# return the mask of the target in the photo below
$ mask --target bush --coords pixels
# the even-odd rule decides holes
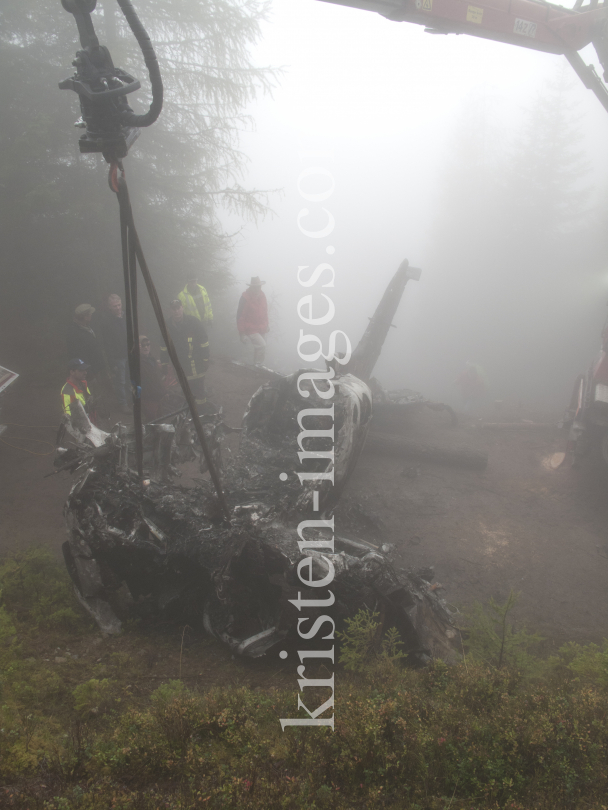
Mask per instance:
[[[78,610],[72,587],[63,562],[59,560],[46,548],[35,548],[22,552],[9,554],[0,561],[0,597],[2,606],[6,608],[14,618],[32,628],[55,630],[78,630],[90,625],[90,620]]]
[[[451,666],[437,660],[419,671],[394,666],[402,657],[397,631],[381,636],[377,613],[359,612],[341,634],[344,655],[356,677],[344,672],[336,678],[335,728],[280,728],[280,718],[295,716],[297,695],[293,687],[282,692],[264,685],[255,689],[226,687],[202,694],[182,681],[167,681],[154,690],[133,649],[134,638],[119,637],[104,644],[103,663],[96,663],[97,653],[55,665],[27,652],[41,641],[23,632],[19,616],[28,615],[18,598],[12,598],[0,611],[0,648],[3,652],[4,695],[0,701],[0,805],[23,810],[156,810],[161,807],[188,810],[199,806],[219,810],[305,810],[449,810],[608,810],[608,641],[603,646],[568,644],[544,664],[547,678],[533,678],[507,663],[517,659],[506,640],[507,657],[500,667],[494,646],[490,666],[472,654],[467,663]],[[225,680],[252,671],[216,657],[214,665]],[[508,615],[508,601],[492,617],[490,640],[500,639],[500,620]],[[175,641],[173,654],[178,661],[180,646]]]
[[[115,686],[114,682],[107,678],[101,680],[93,678],[75,687],[72,693],[74,700],[74,708],[77,714],[83,718],[105,713],[111,706],[115,698],[114,690]]]
[[[14,623],[5,608],[0,605],[0,665],[4,665],[2,669],[14,658],[19,648],[16,642],[16,636],[17,632]]]
[[[564,665],[571,672],[581,679],[598,685],[604,688],[608,688],[608,640],[604,639],[602,646],[592,643],[583,646],[572,641],[562,646],[558,652],[558,658],[549,659],[551,663]]]
[[[379,614],[368,609],[360,609],[354,617],[345,621],[346,628],[344,632],[337,632],[338,638],[342,640],[339,662],[343,664],[347,670],[354,672],[365,672],[379,663],[391,666],[407,656],[400,649],[403,645],[396,627],[390,629],[382,639],[382,630],[378,620]]]
[[[73,727],[65,739],[55,734],[56,756],[49,759],[43,717],[12,717],[10,727],[15,739],[4,761],[31,773],[47,757],[45,784],[55,780],[54,799],[43,806],[46,810],[79,807],[89,810],[172,807],[247,808],[251,810],[334,808],[338,810],[376,809],[461,810],[603,808],[608,787],[608,693],[574,680],[558,689],[546,681],[530,684],[508,668],[491,668],[477,662],[449,667],[438,661],[422,671],[400,670],[388,685],[368,676],[352,681],[345,675],[336,694],[336,732],[326,728],[280,730],[279,718],[288,716],[293,694],[221,688],[203,696],[174,680],[159,687],[142,706],[132,706],[77,744]],[[83,711],[96,686],[91,681],[78,691]],[[24,800],[21,807],[37,806]]]
[[[469,655],[491,666],[500,667],[510,665],[522,668],[531,668],[534,660],[528,653],[528,649],[543,640],[539,634],[529,634],[524,626],[517,631],[509,616],[517,601],[518,596],[512,589],[503,605],[490,598],[487,608],[476,601],[466,616],[469,621],[465,629],[466,637],[465,647]]]

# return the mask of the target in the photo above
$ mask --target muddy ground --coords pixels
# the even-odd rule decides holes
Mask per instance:
[[[447,601],[461,609],[477,600],[485,603],[491,596],[503,602],[512,588],[521,593],[515,619],[544,635],[548,651],[569,640],[599,642],[608,635],[608,472],[592,458],[578,471],[567,468],[551,471],[545,461],[564,442],[559,431],[554,427],[491,431],[470,417],[461,417],[458,427],[452,427],[446,413],[424,410],[408,415],[399,428],[406,437],[435,444],[467,446],[488,451],[490,461],[484,472],[389,458],[365,451],[336,516],[336,531],[344,535],[393,544],[395,564],[406,568],[433,565]],[[5,393],[1,421],[10,427],[0,438],[0,552],[43,543],[58,552],[66,536],[61,509],[71,481],[65,474],[43,477],[52,470],[52,444],[60,415],[59,396],[62,380],[48,374],[22,377]],[[214,401],[223,406],[228,424],[238,426],[249,397],[264,380],[260,372],[215,359],[207,376]]]

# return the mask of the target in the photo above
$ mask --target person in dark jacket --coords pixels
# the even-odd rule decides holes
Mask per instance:
[[[104,349],[112,377],[113,387],[119,410],[125,413],[132,412],[127,403],[127,350],[126,321],[123,315],[121,298],[115,294],[108,296],[107,311],[102,318],[101,329]]]
[[[485,374],[482,368],[477,364],[467,361],[464,371],[458,375],[455,382],[460,389],[464,403],[464,408],[465,414],[475,410],[476,406],[483,401],[486,394],[486,387]]]
[[[269,330],[267,300],[261,286],[265,283],[258,277],[252,277],[248,289],[242,294],[238,304],[237,317],[237,326],[242,344],[250,341],[254,349],[254,364],[259,365],[264,361],[266,343],[264,336]]]
[[[140,355],[141,389],[141,399],[142,417],[145,422],[149,422],[161,416],[161,401],[165,393],[165,385],[162,374],[160,362],[151,355],[151,342],[149,338],[143,335],[139,337]]]
[[[182,303],[178,298],[170,303],[167,325],[182,368],[187,377],[197,405],[203,405],[207,402],[204,386],[204,380],[209,362],[209,343],[207,333],[201,321],[193,316],[185,314]],[[161,345],[161,353],[162,362],[168,362],[167,346]]]
[[[88,366],[88,376],[89,380],[100,374],[104,365],[102,352],[99,340],[91,326],[92,316],[96,309],[89,304],[82,304],[77,306],[74,312],[73,322],[69,325],[66,336],[67,354],[68,358],[81,358]]]

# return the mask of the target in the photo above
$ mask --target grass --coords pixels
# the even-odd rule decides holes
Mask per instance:
[[[608,646],[568,644],[552,657],[526,669],[501,659],[497,667],[471,648],[465,664],[448,667],[438,660],[424,670],[405,670],[377,641],[378,656],[367,657],[365,667],[336,672],[335,732],[325,728],[280,729],[279,718],[297,716],[296,671],[274,678],[272,665],[235,663],[213,640],[182,644],[182,627],[151,635],[135,625],[117,638],[104,639],[75,604],[62,565],[47,553],[36,549],[0,563],[0,664],[3,670],[0,703],[0,807],[34,810],[83,810],[181,808],[294,808],[450,810],[608,808]],[[375,637],[369,614],[350,626],[362,638]],[[348,628],[342,647],[348,651]]]

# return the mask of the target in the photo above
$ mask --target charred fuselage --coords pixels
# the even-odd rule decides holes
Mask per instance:
[[[454,634],[448,609],[428,583],[428,573],[398,572],[385,554],[363,542],[335,536],[333,553],[300,548],[297,526],[309,508],[314,493],[295,473],[301,428],[302,397],[296,374],[271,380],[254,394],[244,417],[239,455],[223,472],[223,484],[232,517],[230,526],[224,519],[212,485],[202,478],[196,488],[185,488],[166,482],[172,449],[159,450],[159,426],[146,427],[149,478],[141,482],[125,462],[130,437],[119,430],[100,438],[96,433],[94,449],[81,425],[81,441],[73,441],[71,466],[76,479],[64,508],[70,537],[63,547],[66,563],[80,600],[105,632],[118,632],[122,620],[131,617],[164,617],[200,625],[239,654],[258,657],[295,630],[298,613],[289,601],[307,594],[296,574],[299,562],[308,556],[319,580],[331,565],[335,573],[331,587],[336,599],[331,611],[337,625],[363,607],[379,611],[387,626],[396,626],[408,652],[415,658],[430,656],[454,657],[449,643]],[[314,437],[315,419],[322,434],[322,415],[307,422],[309,457],[310,469],[335,471],[333,484],[328,481],[320,488],[319,513],[330,523],[332,511],[362,449],[372,415],[371,393],[360,379],[347,375],[335,378],[333,457],[328,459],[323,437]],[[222,433],[220,423],[210,423],[209,440],[217,457]],[[312,409],[323,404],[311,388],[305,407]],[[160,434],[166,445],[170,426]],[[318,529],[319,540],[331,529]]]

